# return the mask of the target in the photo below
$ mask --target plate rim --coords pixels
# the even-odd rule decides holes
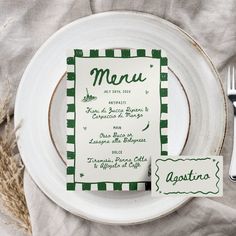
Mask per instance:
[[[224,117],[223,115],[224,123],[224,127],[221,135],[219,147],[217,147],[216,154],[219,154],[222,149],[224,142],[227,128],[228,124],[227,123],[228,109],[225,91],[224,91],[222,82],[220,78],[219,74],[216,69],[211,60],[204,50],[200,46],[196,40],[186,32],[178,26],[173,23],[154,15],[147,13],[136,11],[123,11],[111,11],[94,14],[80,18],[64,26],[58,30],[54,33],[45,41],[42,44],[31,59],[24,72],[18,87],[17,91],[15,104],[14,111],[15,114],[14,119],[14,124],[16,128],[18,124],[17,114],[17,111],[20,111],[19,104],[19,95],[25,80],[27,76],[25,76],[37,57],[52,40],[59,34],[67,28],[73,25],[87,20],[105,15],[124,14],[134,15],[138,15],[143,16],[147,18],[156,20],[166,25],[167,25],[173,29],[177,30],[186,36],[185,38],[189,40],[200,52],[205,59],[214,75],[214,77],[218,80],[222,95],[224,107]],[[182,206],[189,201],[192,197],[183,197],[179,204],[174,207],[170,210],[166,210],[160,215],[146,219],[142,221],[132,222],[128,222],[130,221],[120,223],[118,222],[105,222],[98,219],[92,218],[93,221],[101,223],[110,224],[121,224],[123,225],[138,224],[151,221],[157,219],[173,212]],[[35,181],[36,185],[54,202],[58,205],[62,207],[61,202],[57,201],[57,202],[53,199],[52,194],[48,194],[47,188],[43,186],[40,180],[37,182]],[[73,213],[86,219],[92,220],[91,219],[82,214],[75,213],[70,209],[63,206],[63,208],[68,210]],[[24,153],[21,146],[18,146],[20,153]],[[24,158],[22,158],[24,163]],[[32,176],[30,172],[30,176]]]

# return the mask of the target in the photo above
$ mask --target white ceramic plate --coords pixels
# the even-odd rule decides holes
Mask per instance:
[[[218,76],[215,69],[209,59],[193,39],[181,30],[172,24],[159,18],[147,14],[126,12],[107,12],[84,18],[67,25],[52,36],[39,50],[29,64],[23,76],[18,90],[15,108],[15,124],[23,123],[17,133],[19,149],[27,169],[40,188],[56,203],[75,214],[98,222],[123,224],[140,223],[168,214],[187,201],[189,197],[173,197],[151,198],[149,192],[109,192],[104,193],[86,192],[66,192],[65,187],[66,179],[64,162],[60,159],[51,139],[48,123],[49,108],[52,95],[60,79],[66,71],[65,54],[67,48],[163,48],[168,54],[170,69],[174,72],[175,76],[171,75],[170,88],[170,107],[171,119],[170,146],[172,154],[178,154],[183,147],[186,137],[188,138],[183,150],[182,154],[210,154],[215,155],[220,152],[224,140],[226,124],[226,113],[225,96]],[[52,100],[50,121],[61,131],[56,132],[51,129],[56,146],[62,148],[59,152],[63,154],[63,139],[55,139],[63,130],[63,121],[60,117],[63,113],[63,97],[60,93],[59,85]],[[189,113],[186,97],[180,84],[184,87],[190,107]],[[62,98],[61,104],[57,102],[56,97]],[[188,131],[189,119],[188,114],[191,114],[190,120],[191,124]],[[180,83],[175,79],[177,75]]]
[[[181,153],[187,140],[190,123],[190,112],[188,99],[183,87],[180,81],[173,72],[169,69],[169,112],[170,116],[169,121],[169,151],[168,149],[170,155],[177,155]],[[49,107],[49,130],[52,141],[58,153],[62,160],[66,163],[66,106],[67,108],[66,99],[66,75],[62,75],[64,76],[59,80],[57,85],[52,95],[51,100]]]

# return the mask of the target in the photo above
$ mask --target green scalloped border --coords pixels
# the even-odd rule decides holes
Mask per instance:
[[[218,185],[220,180],[220,177],[218,176],[219,170],[220,170],[218,165],[219,163],[219,161],[217,161],[216,164],[217,170],[215,174],[215,175],[218,180],[216,183],[216,185],[217,191],[215,192],[210,191],[206,192],[200,191],[200,190],[195,192],[191,191],[187,192],[182,192],[178,191],[172,192],[163,192],[161,193],[167,195],[176,194],[196,194],[200,193],[205,195],[212,194],[218,194],[220,190]],[[155,182],[157,188],[156,191],[159,191],[160,187],[159,188],[158,182],[160,179],[159,175],[157,173],[159,169],[159,166],[157,164],[158,161],[171,161],[175,162],[180,161],[192,161],[207,160],[211,160],[211,158],[208,157],[204,158],[188,158],[184,159],[180,158],[176,159],[169,158],[165,159],[157,159],[155,162],[156,168],[155,174],[157,178],[156,184]],[[213,161],[216,159],[212,159]]]

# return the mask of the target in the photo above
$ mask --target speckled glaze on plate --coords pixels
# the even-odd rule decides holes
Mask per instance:
[[[108,12],[94,15],[80,19],[64,27],[53,35],[38,51],[29,64],[22,78],[17,95],[15,109],[15,125],[22,124],[17,132],[19,149],[25,165],[33,179],[46,195],[59,205],[71,212],[84,218],[99,222],[113,224],[132,224],[146,222],[168,214],[184,204],[190,198],[186,197],[170,197],[152,198],[149,192],[132,192],[126,193],[108,192],[104,193],[84,192],[66,192],[65,187],[66,179],[64,163],[59,157],[50,137],[48,122],[49,105],[54,90],[66,70],[65,53],[67,48],[162,48],[167,52],[169,60],[169,66],[179,79],[186,92],[191,112],[190,126],[187,140],[182,153],[186,155],[197,154],[208,154],[217,155],[221,150],[225,136],[226,124],[226,100],[219,77],[213,65],[202,49],[191,37],[178,27],[162,19],[148,14],[129,12]]]

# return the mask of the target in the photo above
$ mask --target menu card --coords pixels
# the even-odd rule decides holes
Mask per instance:
[[[167,81],[168,75],[167,58],[164,52],[158,49],[93,49],[89,50],[75,49],[68,52],[67,63],[67,190],[113,191],[146,190],[150,189],[151,158],[167,154],[168,137],[167,133],[168,123],[167,115],[168,111],[168,85]]]

